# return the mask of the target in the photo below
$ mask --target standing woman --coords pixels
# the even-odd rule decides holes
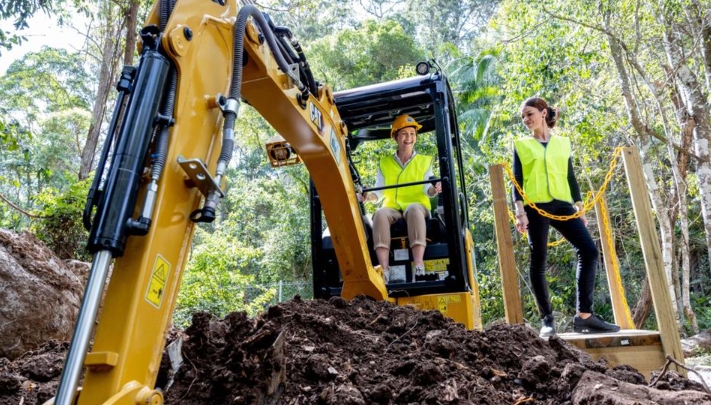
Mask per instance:
[[[513,170],[516,182],[521,186],[529,201],[549,214],[567,216],[572,215],[583,208],[580,191],[572,165],[570,139],[551,133],[559,117],[559,112],[549,106],[543,98],[531,97],[523,102],[521,109],[521,119],[533,137],[520,138],[514,142]],[[562,221],[545,217],[527,203],[514,186],[513,193],[516,209],[516,228],[521,234],[527,231],[531,255],[529,274],[531,285],[542,321],[540,336],[545,337],[555,334],[555,326],[546,278],[548,227],[553,226],[572,244],[577,254],[577,303],[576,314],[573,319],[573,331],[580,333],[603,333],[619,331],[619,326],[604,321],[593,313],[593,292],[599,252],[587,229],[587,220],[584,214],[577,218]]]

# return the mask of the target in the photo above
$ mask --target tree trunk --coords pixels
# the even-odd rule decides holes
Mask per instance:
[[[648,162],[643,164],[643,170],[653,209],[657,214],[660,229],[662,257],[669,291],[676,319],[680,319],[672,275],[672,264],[674,253],[672,242],[672,228],[668,213],[669,209],[663,200],[656,182],[651,164]],[[609,34],[609,29],[606,36],[621,85],[622,94],[630,121],[639,137],[640,154],[643,162],[645,162],[648,150],[651,145],[652,129],[643,121],[633,94],[631,80],[623,58],[623,48],[616,38]],[[609,28],[609,14],[604,19],[606,28]]]
[[[687,169],[689,154],[682,152],[690,147],[695,124],[693,118],[688,115],[681,99],[673,86],[671,86],[671,101],[675,108],[677,122],[681,130],[680,151],[677,155],[675,168],[674,172],[678,191],[678,213],[681,235],[680,252],[682,280],[681,284],[682,314],[691,325],[695,334],[699,329],[696,316],[691,305],[690,292],[690,261],[688,203],[687,195],[688,191],[687,177],[688,171]],[[667,68],[667,74],[671,83],[675,82],[671,69]],[[673,156],[673,149],[670,142],[668,146],[671,156]]]
[[[112,2],[104,2],[106,8],[102,14],[105,19],[105,24],[103,30],[100,68],[98,77],[99,83],[92,111],[92,120],[84,147],[82,151],[80,169],[78,175],[79,180],[86,179],[91,171],[101,131],[101,127],[106,111],[106,106],[110,90],[113,86],[112,80],[115,76],[115,65],[118,33],[121,31],[115,29],[115,21]]]
[[[129,5],[125,13],[126,30],[126,42],[124,52],[124,65],[133,65],[134,55],[136,51],[137,39],[137,19],[140,6],[140,1],[136,0],[132,0]]]
[[[701,5],[699,1],[695,0],[684,7],[688,19],[693,27],[694,36],[696,36],[695,41],[699,44],[699,48],[701,55],[701,61],[704,67],[706,92],[711,92],[711,13],[708,12],[708,6]]]
[[[673,22],[667,20],[667,28],[663,37],[664,47],[670,64],[678,82],[681,93],[686,105],[686,111],[693,120],[695,124],[693,132],[696,157],[698,157],[697,168],[698,183],[701,197],[701,205],[707,245],[707,253],[711,258],[711,155],[709,150],[711,142],[711,121],[709,117],[709,111],[708,98],[693,71],[686,65],[681,43],[673,30],[675,26]]]
[[[632,311],[633,321],[636,329],[642,329],[649,316],[650,315],[653,303],[651,294],[651,290],[646,276],[642,284],[642,290],[638,299]]]

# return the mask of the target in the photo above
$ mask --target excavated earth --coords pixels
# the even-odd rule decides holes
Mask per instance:
[[[259,317],[250,319],[245,313],[233,313],[221,320],[204,313],[195,314],[191,326],[184,331],[171,331],[169,338],[170,347],[181,347],[182,364],[174,371],[166,351],[157,384],[165,389],[166,404],[196,405],[219,404],[307,404],[330,405],[411,404],[452,404],[531,405],[547,404],[606,405],[628,404],[642,405],[711,404],[711,396],[702,385],[667,371],[651,388],[640,373],[629,367],[608,368],[603,361],[595,362],[587,355],[556,337],[546,340],[540,339],[533,330],[521,325],[496,325],[481,331],[469,331],[434,311],[423,311],[358,297],[350,301],[334,298],[329,301],[295,299],[272,307]],[[41,404],[55,392],[67,344],[51,342],[12,361],[0,358],[0,405]]]
[[[171,330],[156,386],[163,388],[166,404],[196,405],[219,404],[271,405],[314,404],[320,405],[401,404],[485,404],[676,405],[711,404],[711,396],[703,385],[670,372],[663,373],[651,387],[638,372],[628,367],[608,368],[604,362],[593,362],[589,356],[555,337],[548,340],[539,339],[534,331],[522,325],[496,325],[481,331],[469,331],[445,318],[438,311],[423,311],[359,297],[354,299],[306,300],[296,298],[272,307],[256,318],[235,312],[222,319],[203,313],[194,314],[192,325],[184,331]],[[0,230],[0,405],[39,405],[55,396],[88,269],[88,263],[60,260],[32,234]],[[182,351],[182,356],[168,356]]]

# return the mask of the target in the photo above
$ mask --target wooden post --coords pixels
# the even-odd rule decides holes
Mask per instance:
[[[504,304],[506,321],[510,324],[523,324],[523,313],[513,249],[513,245],[509,221],[506,191],[504,182],[503,167],[501,164],[491,165],[489,170],[490,174],[493,202],[495,225],[495,234],[497,243],[498,255],[503,291]]]
[[[610,222],[604,195],[595,203],[595,208],[607,278],[615,321],[622,329],[635,329],[635,327],[625,295],[625,291],[621,279],[619,268],[619,263],[614,246],[614,239],[611,231]]]
[[[660,245],[645,181],[639,151],[634,147],[626,147],[623,151],[623,158],[643,254],[654,307],[664,353],[683,363],[684,357],[679,334],[676,324],[671,299],[667,285],[667,280],[662,261]],[[686,377],[686,370],[673,364],[670,367]]]

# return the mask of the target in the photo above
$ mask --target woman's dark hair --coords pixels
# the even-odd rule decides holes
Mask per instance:
[[[553,128],[558,120],[560,115],[558,110],[553,108],[549,107],[547,102],[543,98],[537,97],[530,97],[523,102],[521,108],[526,107],[533,107],[541,111],[546,110],[547,114],[545,118],[547,124],[549,128]]]

